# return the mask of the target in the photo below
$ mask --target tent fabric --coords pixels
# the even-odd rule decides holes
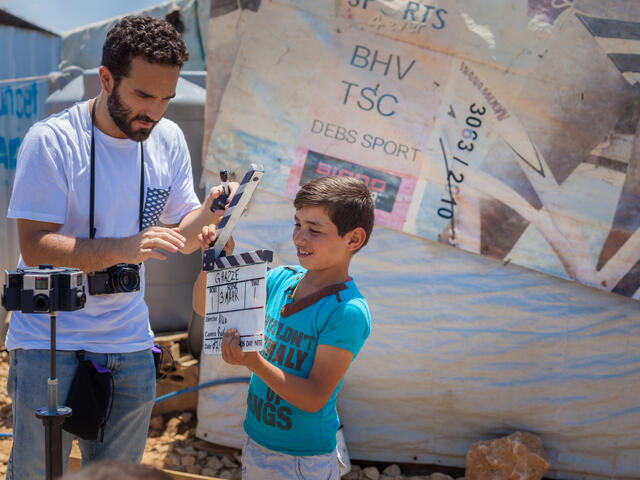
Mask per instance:
[[[640,4],[627,0],[558,2],[550,0],[499,0],[488,8],[478,3],[445,2],[435,5],[405,0],[278,0],[215,17],[210,37],[220,34],[223,40],[209,42],[209,67],[222,82],[209,100],[208,113],[216,113],[205,165],[211,172],[261,160],[272,174],[263,188],[292,197],[299,185],[319,174],[337,173],[356,176],[367,182],[377,195],[378,223],[400,231],[635,298],[640,298],[640,216],[638,212],[640,149],[637,133],[640,91],[638,40]]]
[[[640,3],[630,0],[496,0],[490,6],[480,2],[385,0],[274,0],[227,12],[227,0],[212,0],[208,39],[208,69],[205,182],[217,183],[217,171],[228,168],[241,176],[251,163],[263,163],[266,172],[246,218],[237,226],[236,252],[267,248],[275,251],[274,265],[297,262],[290,238],[293,213],[291,201],[300,185],[317,176],[335,174],[357,176],[376,193],[376,226],[370,244],[354,258],[351,273],[372,307],[372,333],[345,380],[337,405],[351,458],[390,462],[412,462],[463,467],[466,451],[476,441],[504,436],[521,429],[541,437],[552,467],[547,477],[569,479],[640,478],[639,392],[640,216],[638,212],[640,149],[637,126],[640,115],[638,60]],[[200,392],[198,435],[217,443],[240,446],[246,385]],[[201,381],[243,373],[214,358],[202,356]]]
[[[541,437],[552,468],[546,477],[571,479],[640,478],[640,413],[636,402],[640,391],[640,328],[637,301],[477,255],[377,226],[368,245],[354,257],[350,273],[371,305],[373,332],[347,375],[337,402],[350,458],[390,462],[410,462],[463,467],[466,451],[477,440],[501,437],[518,430],[532,432]],[[289,199],[259,189],[245,218],[235,227],[236,252],[268,247],[275,250],[274,266],[297,262],[290,237],[294,211]],[[247,385],[227,385],[199,391],[197,435],[211,442],[240,447]],[[242,367],[228,366],[219,358],[202,355],[200,382],[249,373]]]

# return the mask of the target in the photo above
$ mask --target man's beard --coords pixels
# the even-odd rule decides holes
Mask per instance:
[[[116,83],[112,92],[107,98],[107,108],[112,119],[116,125],[129,139],[140,142],[146,140],[149,136],[156,123],[152,119],[145,115],[139,115],[130,119],[131,111],[121,100],[118,91],[118,83]],[[141,128],[137,130],[133,130],[132,123],[136,120],[154,123],[150,128]]]

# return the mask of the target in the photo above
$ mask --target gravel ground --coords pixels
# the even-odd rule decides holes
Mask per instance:
[[[216,446],[195,437],[196,419],[193,412],[172,413],[152,418],[142,463],[156,467],[226,479],[241,479],[240,452],[233,449]],[[343,478],[351,480],[455,480],[455,478],[441,473],[417,474],[415,467],[410,474],[404,474],[398,465],[354,465],[351,471]],[[11,401],[6,391],[6,385],[8,373],[8,353],[0,350],[0,433],[10,433],[12,429]],[[12,442],[11,438],[0,438],[0,475],[5,476]],[[74,444],[74,453],[79,456],[78,446]]]

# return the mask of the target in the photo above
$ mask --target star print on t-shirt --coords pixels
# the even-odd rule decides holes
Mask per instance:
[[[157,225],[160,216],[166,204],[170,191],[170,187],[166,189],[161,188],[147,187],[147,192],[145,201],[141,228],[143,229],[148,227]]]

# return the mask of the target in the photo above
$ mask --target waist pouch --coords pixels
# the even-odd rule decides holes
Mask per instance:
[[[106,425],[111,412],[114,394],[114,383],[112,374],[110,370],[84,358],[84,351],[75,352],[79,363],[64,406],[72,408],[72,413],[63,424],[63,429],[85,440],[95,440],[99,437],[102,442]]]

